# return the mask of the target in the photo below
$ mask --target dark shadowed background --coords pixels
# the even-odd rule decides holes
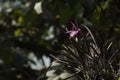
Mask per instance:
[[[71,26],[70,21],[72,21],[78,25],[79,26],[84,23],[85,24],[89,26],[94,33],[96,29],[99,34],[98,35],[104,40],[98,42],[102,44],[103,43],[104,43],[107,38],[111,37],[111,36],[116,38],[116,42],[118,42],[120,38],[120,5],[119,7],[120,1],[118,0],[0,0],[0,80],[35,80],[41,76],[43,76],[46,68],[47,68],[53,59],[51,58],[50,54],[55,55],[55,56],[60,54],[54,51],[61,50],[57,44],[58,43],[63,45],[68,38],[68,37],[64,32],[63,28],[61,28],[65,26],[67,27]]]

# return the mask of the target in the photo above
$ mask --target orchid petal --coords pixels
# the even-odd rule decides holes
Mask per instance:
[[[69,30],[71,31],[67,31],[66,33],[70,33],[76,31],[74,30]]]
[[[73,29],[77,30],[78,29],[72,21],[71,23],[73,27]]]
[[[79,33],[80,29],[76,27],[74,23],[72,21],[71,23],[73,27],[73,29],[71,30],[67,30],[66,28],[66,33],[69,33],[70,37],[70,39],[73,38]]]

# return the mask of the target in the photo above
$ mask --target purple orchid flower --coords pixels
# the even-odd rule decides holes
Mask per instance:
[[[71,23],[73,27],[73,29],[71,30],[66,30],[66,34],[67,32],[70,36],[70,39],[73,38],[79,33],[80,29],[77,27],[75,25],[72,21]]]

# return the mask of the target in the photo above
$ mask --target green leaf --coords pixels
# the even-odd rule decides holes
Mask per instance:
[[[16,31],[15,29],[14,35],[15,37],[19,37],[21,34],[21,29],[17,29]]]
[[[120,77],[117,79],[120,80]]]

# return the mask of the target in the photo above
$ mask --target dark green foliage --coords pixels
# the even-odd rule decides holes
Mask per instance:
[[[120,50],[119,52],[120,46],[120,37],[119,39],[120,33],[120,11],[119,0],[62,0],[0,0],[0,80],[35,80],[37,79],[42,80],[46,80],[45,74],[46,70],[45,64],[42,58],[44,54],[54,60],[50,55],[56,56],[60,54],[63,58],[62,61],[60,57],[58,60],[58,64],[60,62],[61,69],[59,70],[60,74],[65,72],[65,75],[71,75],[67,77],[72,77],[74,79],[92,80],[94,79],[98,80],[104,78],[107,80],[113,79],[117,79],[120,73],[118,73],[119,66],[118,65],[120,58]],[[82,31],[75,38],[70,40],[68,35],[64,33],[66,28],[71,29],[70,21],[72,21],[79,26]],[[28,58],[28,54],[32,52],[38,58],[42,60],[44,67],[39,70],[33,70],[28,63],[30,62],[36,65],[36,63]],[[42,1],[42,13],[38,14],[36,12],[34,9],[35,4],[40,1]],[[89,36],[85,35],[89,32]],[[56,70],[56,74],[60,75],[59,74]]]
[[[73,77],[79,78],[76,80],[115,80],[120,76],[116,75],[119,74],[119,64],[118,66],[120,59],[120,55],[119,44],[120,43],[115,40],[117,39],[112,36],[106,39],[105,38],[101,38],[101,36],[99,36],[93,37],[97,34],[92,34],[91,30],[86,26],[85,25],[81,25],[81,27],[84,27],[87,31],[89,34],[87,37],[82,31],[83,31],[81,28],[81,32],[77,35],[79,36],[75,38],[77,39],[69,39],[69,43],[65,44],[61,49],[60,54],[64,57],[58,58],[54,56],[52,57],[55,58],[58,63],[64,66],[62,71],[66,70],[72,74],[68,76],[70,78],[69,76],[73,75]],[[99,44],[99,42],[97,42],[101,40],[106,41],[102,44]],[[53,70],[55,71],[60,70],[58,69],[62,67],[59,66],[59,68]],[[58,79],[53,78],[49,80],[55,79],[56,80],[60,80]],[[62,72],[58,74],[62,74],[65,72]],[[105,37],[105,35],[102,35],[102,37]],[[64,69],[66,66],[67,68],[68,69]],[[67,79],[63,79],[61,80],[65,80]],[[53,66],[52,66],[53,68],[55,67]],[[95,40],[98,39],[100,40]],[[61,71],[57,71],[59,72]],[[70,80],[72,80],[71,78]],[[72,70],[72,73],[71,72]]]
[[[80,80],[117,80],[118,78],[119,70],[120,66],[118,65],[120,61],[120,52],[119,33],[118,33],[120,29],[119,26],[119,18],[116,19],[116,17],[120,17],[115,15],[118,14],[120,9],[118,5],[117,6],[117,1],[107,0],[108,1],[104,1],[96,2],[96,3],[92,10],[87,10],[86,7],[88,5],[82,7],[88,12],[90,11],[90,14],[85,12],[81,19],[83,19],[83,22],[81,26],[80,24],[80,20],[74,19],[77,21],[75,21],[80,27],[81,31],[77,36],[77,37],[73,39],[69,39],[69,35],[67,40],[65,40],[65,44],[63,44],[63,48],[61,48],[60,54],[65,58],[58,58],[54,56],[53,57],[62,65],[66,65],[63,67],[67,67],[67,69],[62,69],[65,70],[66,70],[72,74],[68,76],[69,79],[72,80],[70,76],[72,75]],[[57,77],[54,77],[51,79],[60,80],[55,78]],[[67,80],[67,78],[65,79],[61,79],[63,80]],[[53,70],[57,71],[56,69]],[[59,73],[61,74],[65,73],[63,72],[64,73]],[[60,77],[62,76],[57,75]],[[65,33],[65,31],[62,32]],[[55,67],[53,66],[52,66],[53,68]],[[115,30],[117,29],[118,31]],[[89,35],[86,34],[88,33]],[[50,77],[52,76],[47,76]],[[117,12],[116,10],[117,8]],[[119,1],[118,2],[119,4]],[[50,70],[51,72],[51,69]],[[71,72],[72,70],[72,73]]]

